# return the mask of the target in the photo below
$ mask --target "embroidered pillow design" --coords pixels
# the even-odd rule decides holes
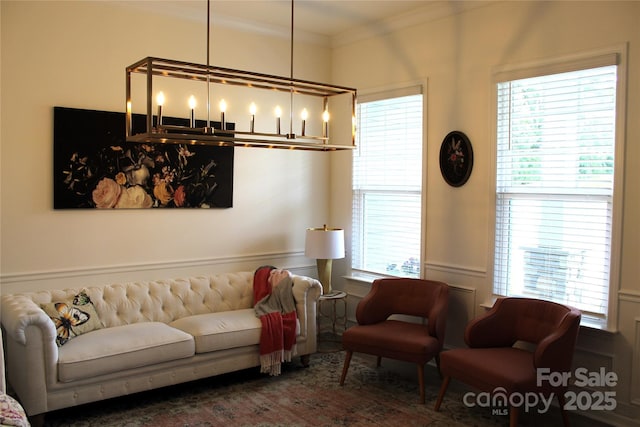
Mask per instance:
[[[24,410],[18,402],[10,396],[0,392],[0,424],[3,426],[29,427],[29,422]]]
[[[72,301],[52,302],[41,306],[47,315],[51,318],[55,325],[57,335],[56,340],[57,346],[62,346],[71,339],[80,335],[103,327],[90,297],[83,291],[75,296]]]

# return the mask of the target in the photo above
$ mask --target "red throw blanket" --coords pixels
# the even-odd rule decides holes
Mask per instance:
[[[291,273],[286,270],[279,270],[271,266],[262,266],[255,271],[253,288],[254,296],[254,309],[262,324],[260,343],[261,372],[275,376],[281,374],[281,362],[290,361],[296,351],[295,344],[297,319],[292,288],[293,284]]]

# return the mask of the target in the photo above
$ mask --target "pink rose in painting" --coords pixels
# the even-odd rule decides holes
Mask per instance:
[[[186,199],[186,193],[185,188],[182,184],[175,191],[173,196],[176,207],[183,207]]]
[[[153,203],[151,196],[140,186],[133,186],[125,189],[122,193],[115,207],[118,208],[151,208]]]
[[[113,208],[117,203],[122,191],[122,186],[112,179],[108,178],[103,178],[97,185],[95,189],[93,190],[92,195],[93,200],[97,208]]]

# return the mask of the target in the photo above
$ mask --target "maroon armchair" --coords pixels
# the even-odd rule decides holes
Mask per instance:
[[[581,314],[577,309],[548,301],[526,298],[499,298],[488,312],[470,322],[465,329],[465,341],[469,348],[461,348],[442,352],[440,368],[444,377],[434,410],[439,410],[451,378],[454,378],[484,392],[493,392],[500,387],[507,397],[515,393],[523,394],[529,392],[542,393],[546,396],[558,396],[564,424],[568,426],[568,418],[563,408],[566,385],[553,383],[557,386],[553,388],[549,381],[544,381],[538,386],[537,368],[548,368],[548,373],[559,372],[570,372],[573,355],[579,329]],[[510,426],[517,427],[519,408],[511,406],[510,411]],[[534,349],[523,348],[528,346]]]
[[[445,283],[428,280],[401,278],[386,278],[374,281],[370,291],[359,303],[356,309],[357,325],[350,328],[343,334],[342,343],[346,353],[340,384],[344,385],[352,354],[358,352],[377,356],[378,367],[383,357],[417,364],[421,403],[425,402],[424,375],[424,365],[433,358],[439,363],[439,354],[443,346],[448,305],[448,287]],[[424,319],[421,324],[388,318],[395,314],[417,316]]]

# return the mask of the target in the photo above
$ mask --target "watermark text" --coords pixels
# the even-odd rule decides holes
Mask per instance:
[[[616,386],[618,382],[618,375],[602,367],[597,371],[590,371],[586,368],[578,368],[573,372],[554,372],[547,368],[539,368],[536,373],[536,383],[537,387],[567,388],[573,379],[573,385],[577,387],[586,387],[590,390],[573,391],[569,390],[563,393],[564,400],[563,409],[568,410],[582,410],[611,411],[617,408],[616,392],[609,389]],[[534,410],[540,413],[547,413],[556,394],[552,393],[534,392],[519,392],[507,393],[506,388],[498,387],[490,392],[467,392],[463,397],[463,403],[468,407],[480,407],[491,408],[493,415],[508,415],[508,408],[519,408],[527,412]]]

